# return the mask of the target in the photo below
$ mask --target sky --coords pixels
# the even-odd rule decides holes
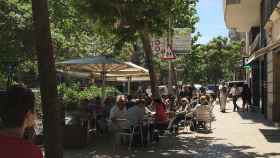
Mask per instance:
[[[216,37],[220,35],[223,36],[228,36],[228,30],[225,25],[224,21],[223,4],[223,0],[199,0],[199,2],[197,8],[200,20],[198,24],[198,30],[202,35],[199,40],[198,43],[205,44],[209,42],[213,37]]]

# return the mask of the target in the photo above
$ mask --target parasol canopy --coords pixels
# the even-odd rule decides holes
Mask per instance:
[[[61,62],[58,63],[58,65],[62,65],[64,66],[66,70],[84,72],[98,73],[111,72],[117,72],[120,70],[124,69],[129,68],[129,65],[125,64],[124,62],[118,61],[110,57],[102,55],[100,55],[98,56],[89,57],[78,59],[74,59]]]
[[[130,94],[130,82],[135,81],[148,81],[149,79],[149,74],[148,70],[131,62],[123,62],[115,60],[113,58],[101,55],[100,56],[96,56],[78,59],[69,60],[67,61],[59,62],[58,65],[62,65],[64,66],[64,70],[73,72],[88,73],[97,76],[101,76],[102,82],[104,87],[106,79],[107,80],[111,81],[113,80],[121,82],[127,81],[128,83],[128,91]]]

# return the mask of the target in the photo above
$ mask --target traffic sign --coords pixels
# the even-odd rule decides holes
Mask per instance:
[[[172,49],[170,45],[169,44],[163,52],[162,50],[161,57],[160,56],[161,60],[175,60],[176,59],[176,55]]]

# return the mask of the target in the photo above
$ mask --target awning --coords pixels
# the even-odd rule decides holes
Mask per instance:
[[[272,51],[278,47],[280,47],[280,40],[271,44],[266,47],[262,48],[255,52],[251,55],[246,63],[246,65],[249,64],[257,59],[262,56],[263,56]]]

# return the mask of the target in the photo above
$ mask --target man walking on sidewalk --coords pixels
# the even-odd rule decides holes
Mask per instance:
[[[219,96],[220,106],[221,112],[225,113],[226,108],[227,94],[227,86],[226,88],[224,81],[219,87]]]
[[[230,91],[231,96],[232,96],[234,108],[233,111],[236,112],[234,111],[239,110],[239,108],[236,102],[237,102],[238,97],[239,93],[239,91],[236,84],[234,84]]]

